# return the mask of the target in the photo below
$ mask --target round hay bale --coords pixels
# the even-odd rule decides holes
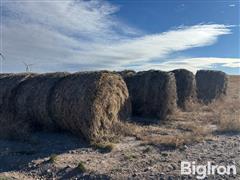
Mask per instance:
[[[166,119],[167,115],[171,114],[175,111],[176,107],[176,98],[177,100],[175,78],[172,73],[160,71],[150,70],[151,71],[139,72],[134,75],[129,76],[124,78],[128,87],[129,92],[132,103],[132,110],[133,116],[141,117],[146,118],[155,118],[159,120],[163,120]]]
[[[228,78],[226,74],[225,73],[220,71],[204,70],[198,70],[196,74],[197,95],[198,99],[202,102],[206,104],[207,104],[217,99],[226,95],[227,91]]]
[[[38,129],[41,128],[45,130],[52,130],[56,129],[56,123],[52,119],[51,115],[49,112],[49,98],[51,95],[51,93],[58,82],[69,73],[61,72],[59,73],[52,73],[40,74],[28,79],[22,83],[16,88],[15,92],[11,98],[14,106],[13,108],[16,119],[21,119],[32,124],[33,127]]]
[[[104,71],[98,72],[86,72],[71,74],[59,82],[52,93],[50,104],[51,109],[51,113],[54,117],[55,122],[63,129],[67,130],[73,133],[84,137],[88,140],[93,140],[99,137],[103,132],[108,130],[114,123],[120,119],[126,119],[130,114],[130,104],[128,92],[126,85],[122,78],[115,73]]]
[[[23,82],[27,79],[31,77],[34,74],[25,73],[21,73],[19,74],[1,74],[0,79],[0,113],[9,113],[9,107],[12,103],[10,100],[10,98],[12,94],[14,89],[17,87]]]
[[[119,74],[124,78],[130,76],[134,75],[137,73],[133,70],[126,70],[117,72]]]
[[[18,122],[14,121],[14,115],[11,110],[13,103],[11,99],[12,94],[13,94],[15,89],[21,84],[28,79],[34,75],[32,74],[26,73],[23,73],[19,74],[1,74],[0,77],[0,128],[0,138],[21,138],[25,136],[29,133],[28,124],[26,123]]]
[[[188,102],[197,100],[196,99],[196,84],[195,77],[193,73],[185,69],[177,69],[170,72],[174,73],[174,74],[176,81],[177,93],[178,97],[177,104],[181,109],[186,110],[187,108]]]
[[[12,73],[1,73],[0,75],[0,79],[10,75],[12,75]]]

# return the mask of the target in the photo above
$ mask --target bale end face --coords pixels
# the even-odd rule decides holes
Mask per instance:
[[[127,77],[135,75],[137,73],[133,70],[124,70],[116,73],[120,74],[123,78],[127,78]]]
[[[104,71],[99,72],[87,72],[71,74],[58,83],[53,93],[51,108],[51,114],[53,114],[55,120],[61,128],[69,131],[73,133],[84,137],[88,140],[93,140],[99,137],[103,131],[110,129],[114,122],[128,117],[130,113],[130,104],[126,85],[122,78],[117,74]]]
[[[177,103],[178,107],[179,107],[184,110],[187,110],[187,105],[188,107],[189,102],[195,102],[196,98],[196,84],[195,77],[193,73],[185,69],[177,69],[170,72],[174,73],[174,75],[176,80],[177,92],[178,98]]]
[[[204,70],[199,70],[201,71],[197,71],[196,76],[197,92],[197,96],[200,101],[206,104],[213,102],[213,101],[225,96],[227,92],[228,78],[226,73],[220,71]]]
[[[132,108],[133,116],[147,118],[151,118],[160,120],[165,119],[167,115],[173,113],[176,108],[176,87],[174,75],[171,73],[159,71],[149,70],[151,71],[139,72],[134,75],[129,76],[125,77],[125,81],[128,87],[132,104]]]

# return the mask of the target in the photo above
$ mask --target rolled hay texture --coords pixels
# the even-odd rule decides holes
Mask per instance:
[[[36,75],[28,79],[19,85],[15,90],[11,98],[14,106],[12,109],[15,115],[15,119],[19,120],[23,120],[31,124],[33,128],[41,129],[46,130],[53,130],[57,129],[56,123],[53,120],[49,111],[50,97],[53,90],[58,82],[69,74],[64,72],[60,72],[58,73],[49,73]]]
[[[25,73],[22,73],[18,74],[1,74],[0,77],[0,113],[9,113],[9,107],[12,103],[10,100],[10,98],[15,88],[16,88],[22,83],[26,80],[33,76],[34,74]]]
[[[130,76],[134,75],[137,73],[133,70],[125,70],[117,72],[118,73],[124,78]]]
[[[10,75],[12,75],[12,73],[0,73],[0,79]]]
[[[195,75],[191,72],[185,69],[178,69],[171,71],[174,75],[176,80],[177,94],[178,97],[177,104],[181,109],[186,110],[187,108],[187,106],[190,101],[194,102],[196,99],[196,86]]]
[[[226,74],[225,73],[220,71],[204,70],[198,70],[196,74],[196,75],[197,95],[198,99],[202,102],[206,104],[210,103],[215,100],[226,95],[227,91],[228,78]]]
[[[129,92],[132,105],[132,110],[133,116],[147,118],[152,118],[160,120],[166,119],[167,115],[171,114],[175,111],[176,107],[176,102],[177,98],[176,91],[176,86],[174,74],[172,73],[160,71],[151,70],[149,71],[139,72],[134,75],[129,76],[125,76],[125,81],[128,87]]]
[[[20,73],[22,74],[1,74],[0,77],[0,138],[9,138],[23,136],[28,133],[28,124],[26,124],[19,122],[15,122],[14,119],[14,114],[12,114],[11,109],[12,108],[10,108],[12,104],[11,97],[15,89],[26,80],[33,76],[35,74],[24,73]]]
[[[114,123],[120,119],[126,119],[130,114],[131,108],[127,86],[119,74],[104,71],[98,72],[85,72],[72,74],[67,76],[56,85],[51,97],[50,104],[51,109],[50,110],[56,123],[63,129],[67,130],[73,133],[84,137],[88,140],[93,140],[101,135],[105,131],[109,129]]]

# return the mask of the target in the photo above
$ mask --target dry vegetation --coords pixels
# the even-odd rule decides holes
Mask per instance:
[[[240,132],[240,120],[239,115],[240,117],[239,113],[238,115],[222,114],[220,116],[219,125],[218,123],[219,128],[218,131],[221,132]]]
[[[236,133],[240,132],[240,78],[237,76],[231,76],[229,82],[228,97],[222,98],[207,105],[189,101],[187,105],[189,107],[187,112],[178,111],[174,115],[170,115],[166,121],[160,123],[160,126],[150,125],[142,125],[131,123],[121,123],[117,126],[118,134],[120,135],[122,134],[127,135],[134,136],[138,139],[143,141],[142,145],[143,144],[147,144],[157,146],[163,146],[175,148],[179,148],[184,146],[210,139],[214,139],[214,133],[227,133],[231,132]]]
[[[185,101],[184,104],[186,111],[177,110],[174,114],[168,116],[165,121],[160,122],[160,126],[138,124],[130,121],[128,122],[115,122],[113,126],[108,126],[107,131],[103,131],[93,132],[98,134],[91,143],[95,148],[110,151],[114,148],[114,143],[118,143],[122,137],[129,136],[133,136],[140,140],[145,144],[157,145],[175,147],[175,148],[194,143],[199,142],[207,138],[212,138],[213,132],[240,132],[240,105],[239,101],[240,97],[239,85],[239,78],[236,76],[231,76],[229,82],[228,95],[226,98],[222,98],[207,105],[197,103],[193,100]],[[110,80],[114,79],[115,84],[118,82],[122,88],[123,95],[120,97],[124,100],[118,103],[122,104],[127,97],[126,90],[121,81],[116,81],[119,78],[113,74],[106,76],[107,72],[96,74],[87,73],[79,74],[74,74],[62,80],[55,88],[55,92],[51,92],[51,94],[55,94],[56,98],[55,99],[59,106],[70,107],[69,112],[77,112],[69,104],[71,98],[67,101],[68,106],[63,105],[67,102],[59,103],[60,99],[57,99],[60,93],[67,93],[63,96],[69,95],[66,89],[60,89],[72,85],[73,80],[83,82],[81,78],[85,79],[88,78],[97,79],[101,76],[102,79],[107,78]],[[11,125],[5,125],[10,117],[2,117],[2,126],[0,134],[1,137],[6,136],[13,138],[20,137],[24,139],[28,137],[27,131],[30,128],[21,121],[17,121]],[[20,88],[15,90],[14,96],[21,97],[22,95],[17,96],[18,91],[19,91],[27,85],[36,82],[35,80],[41,79],[40,87],[48,83],[44,78],[48,76],[58,77],[59,76],[54,74],[48,74],[45,76],[36,76],[25,83],[21,84]],[[64,114],[65,112],[58,111],[62,117],[67,117],[69,126],[62,122],[62,126],[75,132],[78,125],[71,126],[71,117],[69,120],[69,114]],[[181,70],[179,77],[179,83],[183,75],[189,81],[185,82],[190,86],[194,88],[194,83],[191,79],[191,75],[186,71],[186,76]],[[153,71],[148,71],[150,78],[156,77],[161,78],[163,74]],[[85,134],[85,137],[88,137],[84,123],[80,123],[79,126]],[[127,81],[130,88],[136,85],[134,78],[134,82]],[[74,85],[70,88],[73,92],[74,86],[76,90],[81,88]],[[75,100],[77,96],[81,99],[82,95],[75,96],[77,92],[72,96]],[[186,92],[188,96],[192,96],[193,92]],[[28,104],[21,103],[21,107],[27,106]],[[123,76],[130,78],[132,74]],[[75,104],[79,111],[80,106]],[[58,124],[61,125],[61,121],[57,120]],[[77,83],[86,88],[84,84]],[[64,72],[59,77],[65,76]],[[27,75],[23,74],[20,79]],[[147,96],[149,94],[142,94],[143,96]],[[10,78],[11,78],[11,75],[5,75]],[[53,78],[49,80],[55,82]],[[38,112],[44,112],[46,111],[40,110]],[[79,116],[79,112],[74,114]],[[149,101],[153,99],[148,97]],[[57,106],[55,106],[59,109],[63,109]],[[115,90],[111,86],[112,91]],[[45,95],[50,96],[46,92]],[[22,122],[22,126],[18,124]],[[25,103],[26,98],[23,98]],[[144,120],[149,121],[149,119],[145,119]],[[102,123],[100,124],[106,124],[106,122]],[[123,110],[127,112],[129,110]],[[23,128],[18,128],[20,126]]]
[[[239,141],[237,136],[235,141],[226,138],[220,144],[218,140],[218,135],[228,133],[239,133],[239,128],[240,124],[239,120],[240,114],[240,77],[235,76],[231,76],[229,83],[228,93],[227,97],[207,105],[188,102],[189,107],[187,111],[178,110],[175,114],[168,116],[166,120],[156,124],[142,124],[134,122],[117,122],[107,130],[109,131],[102,133],[89,145],[81,144],[78,146],[74,145],[80,142],[72,137],[69,139],[65,137],[61,139],[57,139],[61,134],[54,136],[52,140],[55,144],[55,149],[62,148],[58,153],[52,151],[52,146],[48,144],[40,144],[43,139],[29,140],[29,143],[38,149],[42,146],[50,151],[42,157],[38,154],[34,155],[34,151],[23,151],[15,150],[16,145],[12,151],[5,151],[5,145],[2,153],[9,153],[7,162],[11,163],[11,154],[17,154],[21,157],[31,157],[32,159],[26,163],[25,168],[20,171],[15,169],[15,172],[9,171],[5,176],[17,177],[21,179],[48,179],[54,177],[62,177],[58,179],[75,179],[78,177],[82,178],[84,174],[91,173],[95,174],[95,179],[108,179],[110,175],[114,179],[126,179],[137,176],[139,180],[146,171],[146,180],[153,173],[157,174],[153,177],[158,180],[160,176],[164,177],[168,173],[172,175],[175,169],[176,177],[179,174],[177,162],[185,159],[190,156],[195,160],[206,156],[207,160],[211,157],[218,158],[222,161],[224,157],[229,158],[226,154],[220,152],[231,151],[233,143],[239,150]],[[233,150],[231,156],[235,155],[239,159],[237,151]],[[213,148],[208,142],[216,142]],[[213,149],[219,145],[219,148],[215,153]],[[208,147],[207,153],[203,155],[206,146]],[[165,175],[161,176],[161,172],[167,173]],[[20,163],[17,168],[22,167]],[[66,174],[72,177],[68,178]],[[203,149],[204,142],[206,144]],[[0,153],[0,161],[2,157]],[[50,168],[51,172],[47,172]],[[0,180],[2,175],[0,172]],[[191,148],[196,146],[196,149]]]
[[[230,87],[232,87],[228,89],[228,94],[227,98],[225,98],[223,102],[219,101],[212,105],[212,109],[217,115],[218,113],[218,118],[219,118],[217,123],[219,132],[233,132],[239,133],[240,131],[240,81],[238,76],[231,76],[230,79]]]

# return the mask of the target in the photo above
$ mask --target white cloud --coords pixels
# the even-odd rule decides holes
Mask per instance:
[[[25,24],[37,24],[42,26],[42,28],[53,29],[67,35],[76,36],[83,38],[94,36],[94,38],[99,37],[109,38],[112,34],[115,38],[116,32],[112,29],[116,28],[118,32],[119,30],[127,34],[130,33],[135,33],[134,30],[129,27],[124,29],[125,25],[118,21],[114,18],[113,14],[118,11],[118,7],[112,5],[106,2],[102,1],[86,1],[78,0],[56,1],[16,1],[4,2],[3,5],[7,12],[11,13],[11,17],[6,20],[12,19]]]
[[[216,42],[219,36],[226,35],[231,33],[231,27],[219,24],[202,24],[186,27],[182,27],[158,34],[146,34],[118,20],[115,15],[119,8],[103,1],[78,1],[70,0],[68,1],[35,1],[19,1],[3,2],[5,13],[3,17],[3,35],[2,39],[3,45],[3,52],[7,60],[4,65],[5,69],[11,71],[18,71],[25,70],[22,61],[36,64],[33,69],[39,71],[79,70],[90,69],[120,69],[129,65],[138,64],[147,67],[151,60],[166,57],[172,53],[192,48],[210,45]]]
[[[238,58],[227,58],[209,57],[200,57],[196,58],[191,58],[173,59],[166,62],[155,64],[147,64],[143,66],[139,66],[138,69],[140,70],[153,69],[157,69],[164,70],[168,71],[176,69],[183,68],[187,69],[193,72],[195,72],[200,69],[215,69],[217,65],[218,66],[230,68],[240,68],[240,59]]]
[[[97,46],[93,49],[87,50],[88,55],[95,54],[95,59],[101,60],[102,58],[107,59],[110,61],[116,61],[113,63],[117,63],[121,65],[125,65],[131,63],[141,62],[143,63],[155,58],[160,58],[177,51],[180,51],[192,48],[210,45],[214,43],[220,35],[230,34],[231,32],[228,26],[220,25],[216,24],[206,25],[205,24],[188,27],[181,27],[177,29],[162,33],[152,35],[148,35],[138,38],[131,39],[118,42],[114,42],[109,45],[103,45]]]

